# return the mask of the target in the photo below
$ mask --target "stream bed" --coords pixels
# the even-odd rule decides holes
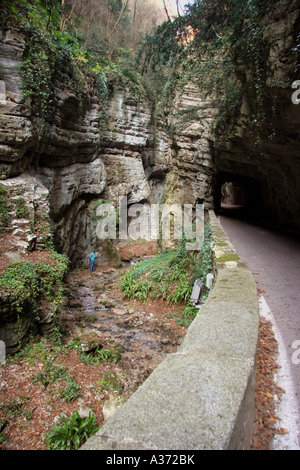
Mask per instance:
[[[115,367],[124,384],[124,393],[129,389],[135,388],[144,381],[167,354],[175,352],[181,343],[186,330],[177,325],[172,315],[178,307],[170,307],[162,300],[149,301],[145,304],[141,304],[137,301],[130,301],[123,299],[120,289],[121,278],[128,267],[119,268],[103,267],[91,273],[87,270],[78,270],[69,274],[66,284],[66,291],[68,299],[68,313],[73,322],[73,334],[77,334],[82,338],[88,338],[91,343],[95,342],[103,349],[111,349],[119,353],[120,357]]]
[[[144,304],[122,298],[120,287],[122,276],[130,266],[128,265],[117,269],[109,267],[99,267],[92,273],[87,269],[79,269],[69,273],[66,280],[61,325],[64,332],[62,345],[56,345],[44,338],[35,340],[24,353],[0,368],[0,430],[3,450],[47,450],[47,438],[53,426],[60,425],[62,416],[71,417],[75,411],[82,417],[88,417],[90,412],[95,416],[97,426],[101,426],[140,386],[167,355],[176,351],[181,343],[187,329],[176,324],[174,313],[180,308],[176,306],[169,307],[162,299],[148,301]]]

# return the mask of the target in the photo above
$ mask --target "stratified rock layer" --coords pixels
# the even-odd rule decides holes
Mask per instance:
[[[8,31],[3,36],[0,45],[1,102],[0,119],[2,132],[0,136],[0,176],[8,183],[21,175],[25,178],[29,175],[43,188],[49,202],[47,214],[50,218],[56,248],[70,257],[73,264],[77,266],[87,264],[90,251],[95,249],[97,263],[103,263],[109,260],[107,256],[107,243],[97,237],[97,227],[99,220],[96,213],[97,205],[107,201],[118,209],[120,198],[126,197],[128,206],[139,203],[145,204],[160,203],[194,204],[205,201],[208,207],[212,207],[212,161],[210,149],[210,127],[215,110],[210,106],[209,99],[202,97],[196,85],[190,83],[174,98],[174,106],[168,117],[167,127],[159,120],[154,124],[151,105],[147,100],[133,97],[131,91],[116,87],[112,92],[108,102],[107,123],[102,135],[100,128],[102,105],[95,90],[86,87],[84,100],[80,100],[67,86],[67,76],[60,72],[56,74],[52,89],[53,97],[43,120],[36,115],[35,107],[29,99],[23,104],[19,67],[25,42],[21,35]],[[182,126],[180,110],[184,109],[187,113],[196,107],[205,109],[186,125]],[[171,136],[166,127],[175,129]]]

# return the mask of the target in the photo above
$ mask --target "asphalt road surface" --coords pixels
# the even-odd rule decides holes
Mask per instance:
[[[279,371],[276,381],[286,392],[283,396],[282,402],[278,404],[278,412],[281,419],[280,426],[289,431],[286,435],[276,437],[272,448],[279,450],[300,449],[300,239],[289,235],[280,233],[268,228],[250,223],[227,212],[226,215],[219,215],[220,223],[239,255],[247,265],[263,292],[260,297],[261,314],[272,321],[274,333],[279,345],[279,353],[278,357]]]

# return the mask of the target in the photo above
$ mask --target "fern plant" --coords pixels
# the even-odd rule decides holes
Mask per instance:
[[[53,426],[51,431],[47,438],[47,444],[48,450],[78,450],[88,438],[97,432],[99,428],[95,427],[95,423],[96,417],[91,411],[87,419],[81,417],[76,409],[68,422],[66,415],[62,415],[61,420],[61,425]]]
[[[81,391],[80,387],[75,381],[71,380],[67,383],[67,384],[65,388],[62,390],[60,395],[64,400],[68,402],[72,402],[76,400],[81,395]]]
[[[120,358],[120,354],[118,352],[110,350],[111,349],[102,349],[104,350],[99,350],[97,353],[98,358],[103,361],[106,362],[112,361],[112,362],[116,364]]]
[[[185,283],[183,282],[178,284],[177,288],[174,294],[171,294],[168,298],[168,303],[170,307],[174,303],[180,305],[183,301],[187,302],[190,297],[192,292],[193,286],[191,283]]]

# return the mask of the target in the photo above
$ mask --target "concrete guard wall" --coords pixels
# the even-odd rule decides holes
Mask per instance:
[[[252,275],[238,256],[221,227],[213,211],[209,213],[213,239],[213,247],[216,267],[215,284],[206,302],[189,328],[182,344],[176,353],[168,355],[125,404],[121,406],[102,428],[81,447],[82,450],[203,450],[248,449],[251,443],[254,409],[255,381],[259,318],[259,306],[256,285]]]

